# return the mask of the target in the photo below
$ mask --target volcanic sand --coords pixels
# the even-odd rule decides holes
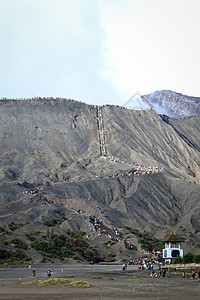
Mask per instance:
[[[77,299],[145,299],[199,299],[199,294],[200,282],[197,280],[192,280],[188,274],[184,280],[180,274],[166,274],[166,278],[153,278],[149,277],[150,271],[146,270],[138,270],[138,266],[130,266],[123,272],[120,265],[90,265],[76,264],[74,265],[55,265],[47,266],[47,265],[33,266],[37,273],[35,278],[32,277],[32,269],[27,269],[29,267],[0,269],[0,299],[9,300],[17,299],[24,300],[34,298],[39,300],[46,299]],[[47,280],[46,275],[47,268],[52,269],[52,278],[66,278],[70,280],[86,281],[92,286],[89,288],[68,288],[64,286],[55,286],[39,287],[36,285],[25,285],[21,283],[35,280],[33,279]]]

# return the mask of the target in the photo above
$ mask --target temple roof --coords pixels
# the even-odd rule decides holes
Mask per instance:
[[[185,240],[185,239],[177,235],[176,234],[175,232],[171,232],[171,234],[163,239],[163,242],[184,242]]]

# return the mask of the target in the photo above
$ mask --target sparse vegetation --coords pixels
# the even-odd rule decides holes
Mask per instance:
[[[37,236],[42,232],[38,231],[35,231],[30,233],[29,234],[29,235],[33,236]]]
[[[139,242],[142,244],[143,249],[148,250],[152,250],[159,251],[161,252],[164,247],[164,243],[160,240],[150,236],[149,234],[145,233],[143,233],[142,236],[142,238],[139,238],[138,241]]]
[[[177,263],[185,263],[183,264],[192,263],[200,263],[200,254],[196,255],[192,253],[188,252],[190,253],[186,253],[183,257],[183,258],[179,256],[179,257],[174,258],[172,261],[172,263],[176,264]]]
[[[46,238],[49,239],[50,237],[50,232],[48,227],[46,233]]]
[[[80,260],[80,256],[89,261],[92,260],[95,262],[98,262],[102,260],[97,250],[89,247],[86,241],[82,238],[84,234],[84,232],[76,231],[78,232],[71,232],[70,230],[70,236],[68,239],[66,236],[62,235],[57,235],[52,232],[50,232],[50,240],[48,241],[36,241],[36,240],[30,243],[30,246],[35,249],[41,251],[41,254],[45,257],[50,257],[56,259],[64,260],[67,257],[72,257],[73,259]]]
[[[110,240],[103,243],[106,245],[111,246],[115,244],[115,242]]]
[[[67,288],[90,288],[91,286],[91,284],[90,284],[85,281],[78,281],[62,278],[50,278],[52,279],[44,280],[40,280],[36,279],[28,282],[24,282],[21,284],[26,285],[36,285],[40,287],[46,287],[57,286],[61,286]]]
[[[61,217],[63,218],[57,219],[45,220],[44,223],[44,225],[51,227],[54,226],[58,226],[64,222],[65,220],[65,218]]]
[[[23,223],[19,223],[17,224],[12,221],[9,225],[8,223],[8,229],[12,231],[17,230],[15,229],[19,229],[29,224],[29,222]]]
[[[29,240],[32,242],[33,241],[37,238],[34,237],[37,236],[42,232],[38,231],[34,231],[36,232],[26,233],[23,235],[26,236],[28,239]]]
[[[26,256],[26,255],[22,253],[17,250],[15,252],[9,251],[2,249],[0,249],[0,259],[2,263],[8,263],[17,264],[21,264],[27,261],[30,261],[31,259],[31,258]]]
[[[136,235],[138,237],[142,237],[142,233],[137,229],[130,229],[130,231],[131,233]]]
[[[0,233],[3,233],[5,230],[3,227],[0,227]]]
[[[177,257],[173,259],[172,258],[172,263],[175,264],[183,263],[183,258],[180,256]]]
[[[48,250],[48,243],[43,241],[34,241],[30,243],[30,246],[35,249],[38,250],[47,252]]]
[[[19,238],[15,238],[9,241],[6,241],[10,244],[13,244],[15,247],[20,248],[27,250],[28,248],[26,244],[20,239]]]
[[[107,257],[111,257],[113,258],[117,255],[113,253],[109,253],[108,252]]]
[[[67,233],[71,238],[75,239],[79,238],[83,238],[83,237],[85,234],[85,232],[81,231],[72,232],[69,228],[67,231]]]
[[[115,262],[115,256],[117,256],[113,253],[108,253],[106,257],[104,257],[104,261],[107,262]]]
[[[129,230],[129,232],[136,235],[138,239],[138,242],[141,243],[141,246],[143,249],[148,251],[148,250],[152,251],[153,250],[158,251],[162,251],[162,250],[164,247],[164,243],[162,241],[151,236],[147,233],[142,233],[137,229],[132,229],[131,227],[127,226],[124,227],[128,230]]]

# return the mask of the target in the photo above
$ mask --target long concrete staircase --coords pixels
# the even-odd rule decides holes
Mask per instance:
[[[103,156],[107,156],[106,146],[105,141],[105,134],[103,123],[102,108],[101,106],[97,106],[97,119],[99,135],[100,152],[100,155]]]

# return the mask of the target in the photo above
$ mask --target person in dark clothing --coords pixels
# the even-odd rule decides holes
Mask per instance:
[[[194,271],[192,271],[192,278],[195,279],[195,275],[196,275]]]
[[[166,270],[163,270],[163,276],[164,278],[166,274]]]
[[[162,275],[162,272],[160,268],[159,270],[159,277],[163,276]]]

